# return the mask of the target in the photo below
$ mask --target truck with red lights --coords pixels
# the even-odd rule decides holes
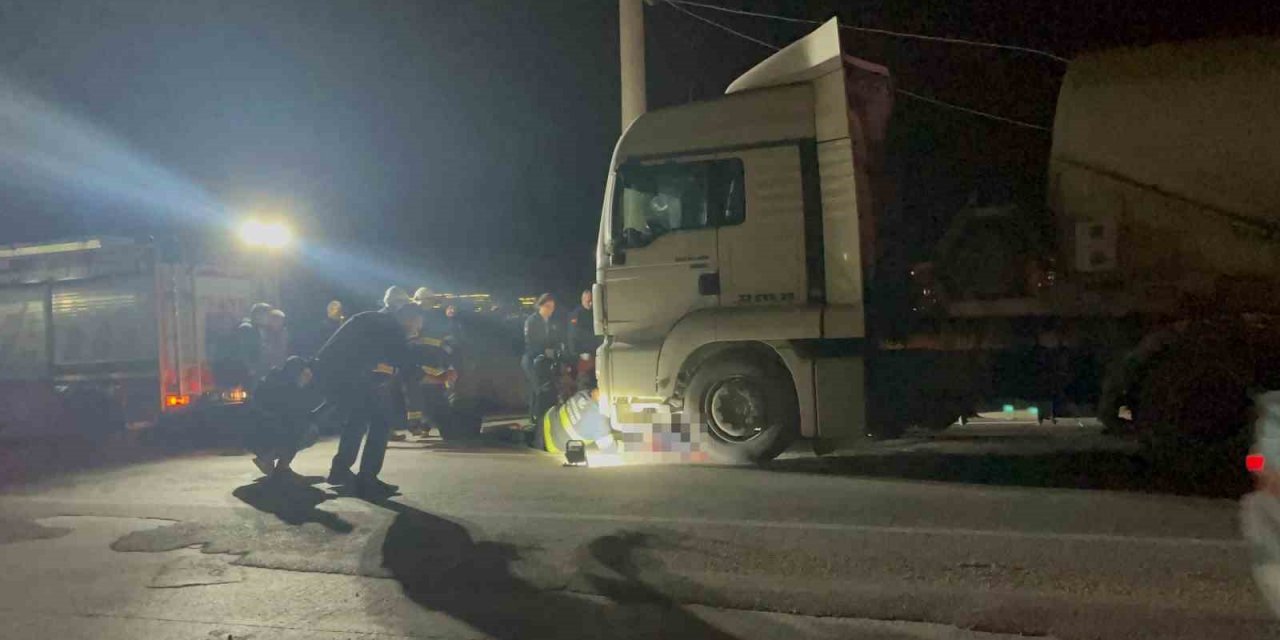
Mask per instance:
[[[275,282],[240,264],[191,264],[168,258],[154,243],[114,238],[89,238],[47,243],[0,247],[0,428],[6,433],[38,434],[59,431],[110,430],[151,425],[163,417],[185,415],[207,407],[243,404],[247,394],[228,359],[229,336],[254,302],[275,300]]]

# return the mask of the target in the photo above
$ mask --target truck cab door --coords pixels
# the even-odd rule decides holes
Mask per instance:
[[[652,392],[658,352],[664,337],[677,322],[692,311],[719,306],[721,289],[718,250],[718,228],[733,212],[728,209],[742,206],[742,162],[734,158],[699,158],[623,165],[615,177],[610,226],[602,278],[604,297],[603,323],[611,341],[609,377],[615,395],[641,395]]]

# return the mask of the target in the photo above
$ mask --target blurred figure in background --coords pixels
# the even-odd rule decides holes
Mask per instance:
[[[459,315],[456,305],[450,304],[445,309],[445,316],[446,332],[445,339],[456,345],[462,341],[463,331],[462,321]]]
[[[600,345],[600,338],[595,334],[593,312],[593,295],[590,289],[582,291],[580,305],[570,314],[568,332],[568,348],[574,359],[574,372],[577,390],[588,390],[594,387],[595,359],[597,350]]]
[[[336,299],[331,301],[327,304],[325,317],[320,329],[320,338],[316,343],[313,352],[315,351],[336,332],[347,319],[344,307],[341,301]]]
[[[398,374],[388,375],[380,382],[380,393],[390,407],[387,418],[390,422],[388,440],[393,441],[405,441],[407,436],[403,431],[408,428],[408,405],[405,392],[403,377]],[[417,339],[421,334],[424,316],[420,305],[401,287],[393,285],[386,290],[383,297],[383,311],[394,313],[412,305],[418,312],[418,320],[415,331],[407,337],[411,341]]]
[[[329,302],[326,307],[326,312],[325,327],[330,330],[328,332],[330,336],[337,330],[346,319],[344,308],[340,300],[334,299]]]
[[[444,310],[439,308],[440,298],[435,292],[428,287],[424,286],[418,288],[415,292],[412,300],[422,308],[424,319],[423,333],[427,336],[443,339],[447,331],[447,323]]]
[[[421,286],[415,292],[412,301],[423,309],[424,320],[421,334],[411,341],[419,349],[434,354],[440,366],[428,368],[421,379],[406,385],[407,405],[410,411],[407,423],[412,432],[420,436],[426,436],[432,428],[438,429],[443,436],[448,429],[451,417],[448,396],[457,374],[452,367],[452,345],[448,336],[448,323],[443,311],[434,307],[438,304],[438,297],[428,286]]]
[[[319,349],[338,329],[346,319],[345,313],[342,302],[336,299],[331,301],[326,305],[325,316],[320,322],[310,323],[305,334],[305,342],[295,349],[296,353],[309,357],[313,356]]]
[[[251,306],[248,317],[242,320],[232,336],[230,365],[231,386],[238,386],[249,390],[261,375],[265,374],[266,370],[260,368],[263,361],[263,351],[262,330],[266,327],[272,306],[261,302]]]
[[[551,293],[543,293],[535,302],[535,311],[526,318],[523,328],[524,348],[521,364],[529,384],[529,408],[531,423],[536,425],[544,412],[556,402],[555,374],[563,347],[563,332],[554,316],[557,301]]]
[[[289,355],[289,335],[286,323],[286,315],[282,310],[273,308],[268,312],[264,325],[260,328],[261,340],[261,359],[258,371],[267,372],[275,368],[282,366]]]
[[[464,322],[460,316],[456,305],[450,304],[444,310],[445,320],[443,342],[450,356],[450,361],[455,372],[460,375],[464,367],[463,356],[464,352],[465,332]]]

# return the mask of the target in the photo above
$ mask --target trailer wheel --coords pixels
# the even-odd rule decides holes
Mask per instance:
[[[691,426],[699,429],[701,437],[695,442],[715,461],[736,464],[768,462],[784,451],[798,435],[799,413],[792,379],[782,366],[736,355],[706,363],[694,373],[686,394]]]

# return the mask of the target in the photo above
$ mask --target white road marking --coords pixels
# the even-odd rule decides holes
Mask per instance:
[[[999,538],[1072,542],[1145,544],[1179,546],[1191,546],[1228,549],[1242,548],[1248,543],[1236,539],[1145,536],[1131,536],[1110,534],[1035,532],[956,528],[916,527],[744,519],[716,519],[572,513],[535,513],[488,511],[440,513],[463,518],[501,518],[547,520],[573,520],[591,522],[614,522],[632,524],[659,524],[825,531],[860,533],[922,535]]]

